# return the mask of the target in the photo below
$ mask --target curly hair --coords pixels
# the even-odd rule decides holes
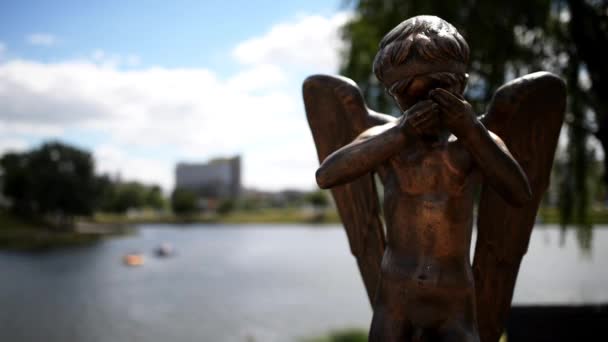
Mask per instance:
[[[373,70],[379,80],[390,90],[395,81],[390,79],[388,71],[405,65],[412,60],[423,62],[436,72],[462,74],[464,77],[457,77],[461,81],[466,82],[465,72],[469,57],[469,47],[465,40],[451,24],[436,16],[417,16],[404,21],[393,29],[381,40],[378,52],[373,62]],[[442,68],[446,70],[438,70],[438,64]]]

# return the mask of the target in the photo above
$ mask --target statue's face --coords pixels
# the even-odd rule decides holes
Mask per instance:
[[[402,89],[392,89],[391,94],[402,111],[404,112],[418,102],[429,99],[429,94],[433,89],[442,88],[447,90],[455,94],[460,93],[460,87],[452,82],[445,80],[438,79],[437,77],[431,77],[427,74],[425,75],[418,75],[413,77],[408,81],[399,83]],[[433,141],[440,135],[447,130],[443,122],[439,120],[436,127],[430,127],[422,136],[423,140]]]
[[[454,92],[453,85],[446,83],[426,75],[413,76],[410,82],[405,82],[402,89],[394,89],[391,94],[402,111],[405,111],[418,102],[428,99],[430,91],[437,88],[442,88]]]

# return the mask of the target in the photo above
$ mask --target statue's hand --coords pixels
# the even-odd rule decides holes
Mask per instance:
[[[439,124],[439,106],[430,100],[425,100],[420,102],[419,102],[406,111],[399,121],[399,126],[406,135],[415,136],[420,136],[426,134],[435,134],[438,132]]]
[[[438,106],[441,118],[450,131],[456,136],[460,138],[465,138],[469,132],[472,132],[478,120],[470,104],[465,100],[442,88],[436,88],[429,93],[430,97]]]

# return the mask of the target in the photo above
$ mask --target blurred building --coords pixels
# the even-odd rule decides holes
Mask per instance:
[[[240,197],[241,193],[241,160],[239,155],[231,158],[218,158],[211,160],[207,163],[178,163],[176,170],[176,188],[189,190],[197,194],[199,198],[215,200],[222,199],[236,199]]]

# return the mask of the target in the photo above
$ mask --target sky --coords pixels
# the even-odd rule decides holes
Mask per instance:
[[[300,85],[306,76],[317,73],[336,73],[339,65],[339,52],[344,46],[339,37],[339,27],[351,16],[341,1],[302,0],[284,2],[270,1],[44,1],[28,1],[0,2],[0,154],[32,148],[46,141],[58,140],[93,152],[97,172],[120,175],[121,179],[160,184],[167,192],[173,188],[175,163],[180,162],[204,162],[214,157],[242,155],[243,185],[248,188],[270,190],[293,189],[309,190],[315,187],[314,173],[318,165],[314,146],[305,117]]]

